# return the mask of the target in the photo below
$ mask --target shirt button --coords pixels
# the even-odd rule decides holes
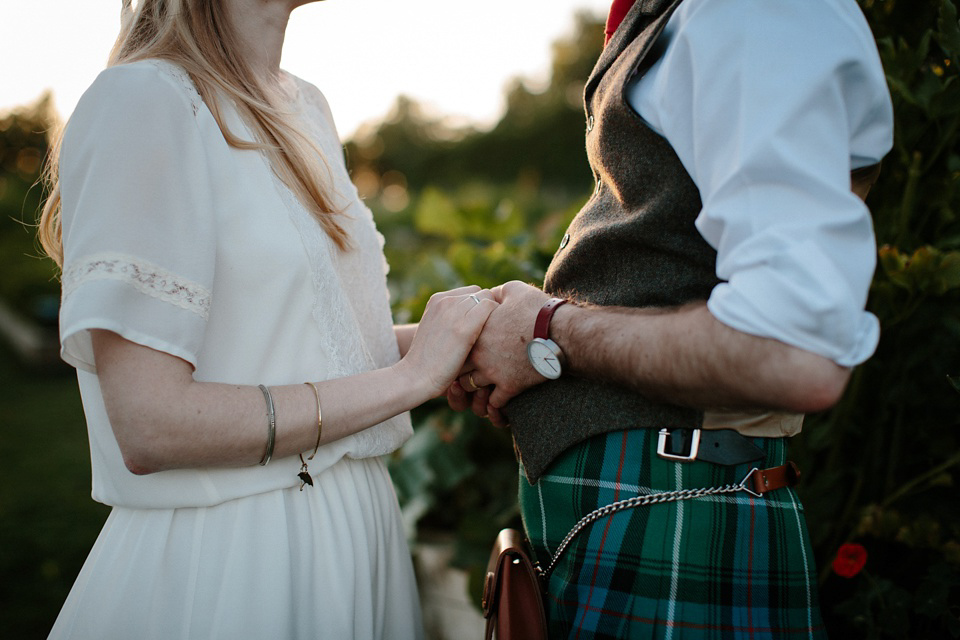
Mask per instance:
[[[593,115],[588,116],[587,125],[587,131],[588,133],[592,131],[594,127],[594,124],[595,120]]]
[[[568,244],[570,239],[570,235],[569,233],[565,233],[560,243],[559,247],[560,249],[564,249]]]

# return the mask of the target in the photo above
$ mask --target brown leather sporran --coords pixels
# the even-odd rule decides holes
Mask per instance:
[[[547,640],[547,630],[542,585],[531,559],[523,533],[515,529],[504,529],[499,533],[492,550],[485,577],[482,604],[483,614],[486,619],[486,640]]]

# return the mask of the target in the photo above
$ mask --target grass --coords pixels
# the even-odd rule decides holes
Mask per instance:
[[[4,637],[21,639],[46,638],[62,604],[109,512],[109,508],[94,502],[90,496],[91,487],[89,449],[80,398],[75,377],[68,367],[43,372],[27,370],[20,366],[5,345],[0,342],[0,626]]]

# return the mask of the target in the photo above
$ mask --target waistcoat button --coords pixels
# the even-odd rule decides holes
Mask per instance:
[[[570,238],[570,234],[569,233],[565,233],[560,243],[559,248],[562,249],[566,247],[569,242]]]
[[[594,124],[595,120],[593,115],[588,116],[587,125],[587,131],[588,133],[592,131],[594,127]]]

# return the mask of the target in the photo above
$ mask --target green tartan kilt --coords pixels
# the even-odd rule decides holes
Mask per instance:
[[[801,506],[792,488],[782,488],[757,498],[743,491],[626,509],[592,523],[569,546],[549,578],[546,601],[551,638],[708,639],[730,638],[773,639],[826,638],[819,610],[814,560]],[[786,439],[753,439],[767,454],[765,462],[728,467],[700,461],[680,462],[663,459],[656,454],[657,429],[639,429],[596,436],[566,451],[533,486],[526,481],[521,469],[520,504],[525,527],[537,560],[545,567],[562,540],[580,518],[597,508],[638,494],[738,484],[754,466],[773,467],[785,463]]]

